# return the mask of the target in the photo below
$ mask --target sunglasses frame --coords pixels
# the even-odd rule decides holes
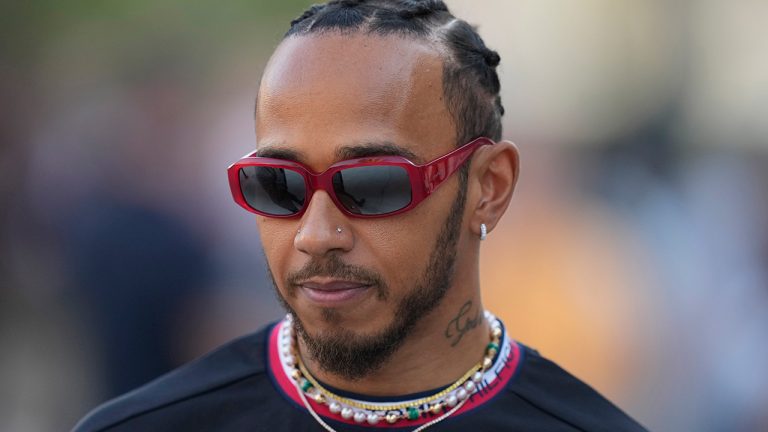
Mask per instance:
[[[480,137],[448,153],[422,165],[416,165],[405,157],[397,156],[378,156],[359,158],[337,162],[321,173],[314,172],[301,163],[280,159],[258,157],[256,152],[249,153],[227,169],[231,192],[236,203],[250,212],[270,218],[291,218],[300,217],[306,210],[315,192],[320,189],[326,192],[340,211],[349,217],[360,218],[375,218],[393,216],[413,209],[433,192],[449,177],[481,146],[494,144],[494,140],[484,137]],[[334,174],[345,169],[367,166],[401,166],[407,173],[411,187],[411,201],[403,208],[383,214],[360,214],[349,211],[338,198],[333,188],[332,179]],[[288,169],[301,175],[305,183],[306,192],[303,205],[298,212],[286,215],[276,215],[263,212],[252,207],[247,203],[240,186],[239,172],[241,168],[260,166],[282,169]]]

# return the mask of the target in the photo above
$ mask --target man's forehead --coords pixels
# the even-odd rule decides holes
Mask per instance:
[[[256,125],[259,148],[292,148],[293,156],[312,159],[322,153],[323,163],[352,158],[364,152],[405,155],[409,153],[414,162],[430,159],[430,147],[455,144],[455,129],[443,99],[442,76],[442,57],[425,43],[398,36],[345,35],[334,33],[315,36],[300,36],[286,39],[275,52],[264,74],[257,101]]]
[[[282,42],[270,59],[261,81],[256,109],[258,114],[262,111],[279,114],[284,113],[290,114],[290,110],[314,102],[321,103],[329,108],[357,110],[360,114],[381,115],[381,110],[401,110],[407,108],[407,104],[440,102],[442,98],[442,60],[435,51],[422,42],[393,35],[389,36],[348,35],[333,33],[311,36],[290,37]]]
[[[329,32],[320,34],[289,37],[282,41],[271,57],[261,82],[274,86],[286,82],[294,84],[303,82],[319,75],[326,74],[331,77],[361,74],[365,76],[375,73],[378,78],[402,78],[402,75],[420,71],[418,66],[429,67],[428,63],[442,63],[442,59],[435,45],[422,40],[399,35],[381,35],[361,33],[352,33]]]

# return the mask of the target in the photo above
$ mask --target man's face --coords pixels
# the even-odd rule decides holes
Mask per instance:
[[[324,191],[317,191],[301,218],[281,219],[258,217],[262,243],[279,296],[297,318],[313,355],[323,357],[322,348],[332,346],[331,351],[370,351],[369,363],[392,352],[379,352],[401,340],[417,320],[437,303],[450,282],[452,260],[461,219],[461,206],[457,205],[458,175],[454,175],[417,208],[399,215],[373,219],[350,218],[342,214]],[[331,34],[286,39],[273,56],[263,78],[258,98],[256,124],[259,154],[295,159],[319,173],[340,160],[396,152],[408,154],[414,163],[425,163],[455,148],[455,127],[442,99],[442,59],[428,46],[405,38]],[[318,359],[327,370],[345,358]],[[352,377],[368,372],[362,369],[351,371],[334,371]]]

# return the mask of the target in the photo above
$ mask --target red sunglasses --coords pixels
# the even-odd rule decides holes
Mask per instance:
[[[395,215],[412,209],[428,196],[463,164],[475,150],[484,145],[494,144],[491,139],[480,137],[424,165],[417,165],[402,156],[368,157],[338,162],[321,173],[315,173],[300,163],[280,159],[257,157],[255,151],[228,167],[228,176],[232,194],[236,203],[251,212],[267,217],[284,218],[300,216],[306,209],[315,190],[324,190],[343,213],[351,217],[370,218]]]

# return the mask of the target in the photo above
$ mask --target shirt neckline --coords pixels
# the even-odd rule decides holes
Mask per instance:
[[[483,379],[477,386],[477,391],[470,396],[465,404],[451,416],[451,420],[488,403],[504,388],[516,374],[521,364],[521,348],[519,344],[508,337],[506,330],[502,322],[502,342],[498,353],[491,367],[484,372]],[[307,412],[292,378],[286,368],[283,359],[284,354],[279,347],[279,337],[281,329],[289,323],[284,319],[273,326],[269,333],[267,355],[267,368],[273,385],[284,398],[303,411]],[[420,426],[432,420],[442,414],[433,414],[426,410],[417,420],[402,420],[392,424],[382,421],[373,426],[366,423],[357,423],[351,419],[345,419],[336,414],[331,413],[327,405],[308,399],[309,403],[314,411],[325,419],[349,425],[364,426],[371,429],[380,428],[398,428]],[[342,390],[329,388],[333,392],[351,399],[373,403],[406,402],[436,393],[440,388],[403,396],[389,397],[376,397],[346,392]]]

